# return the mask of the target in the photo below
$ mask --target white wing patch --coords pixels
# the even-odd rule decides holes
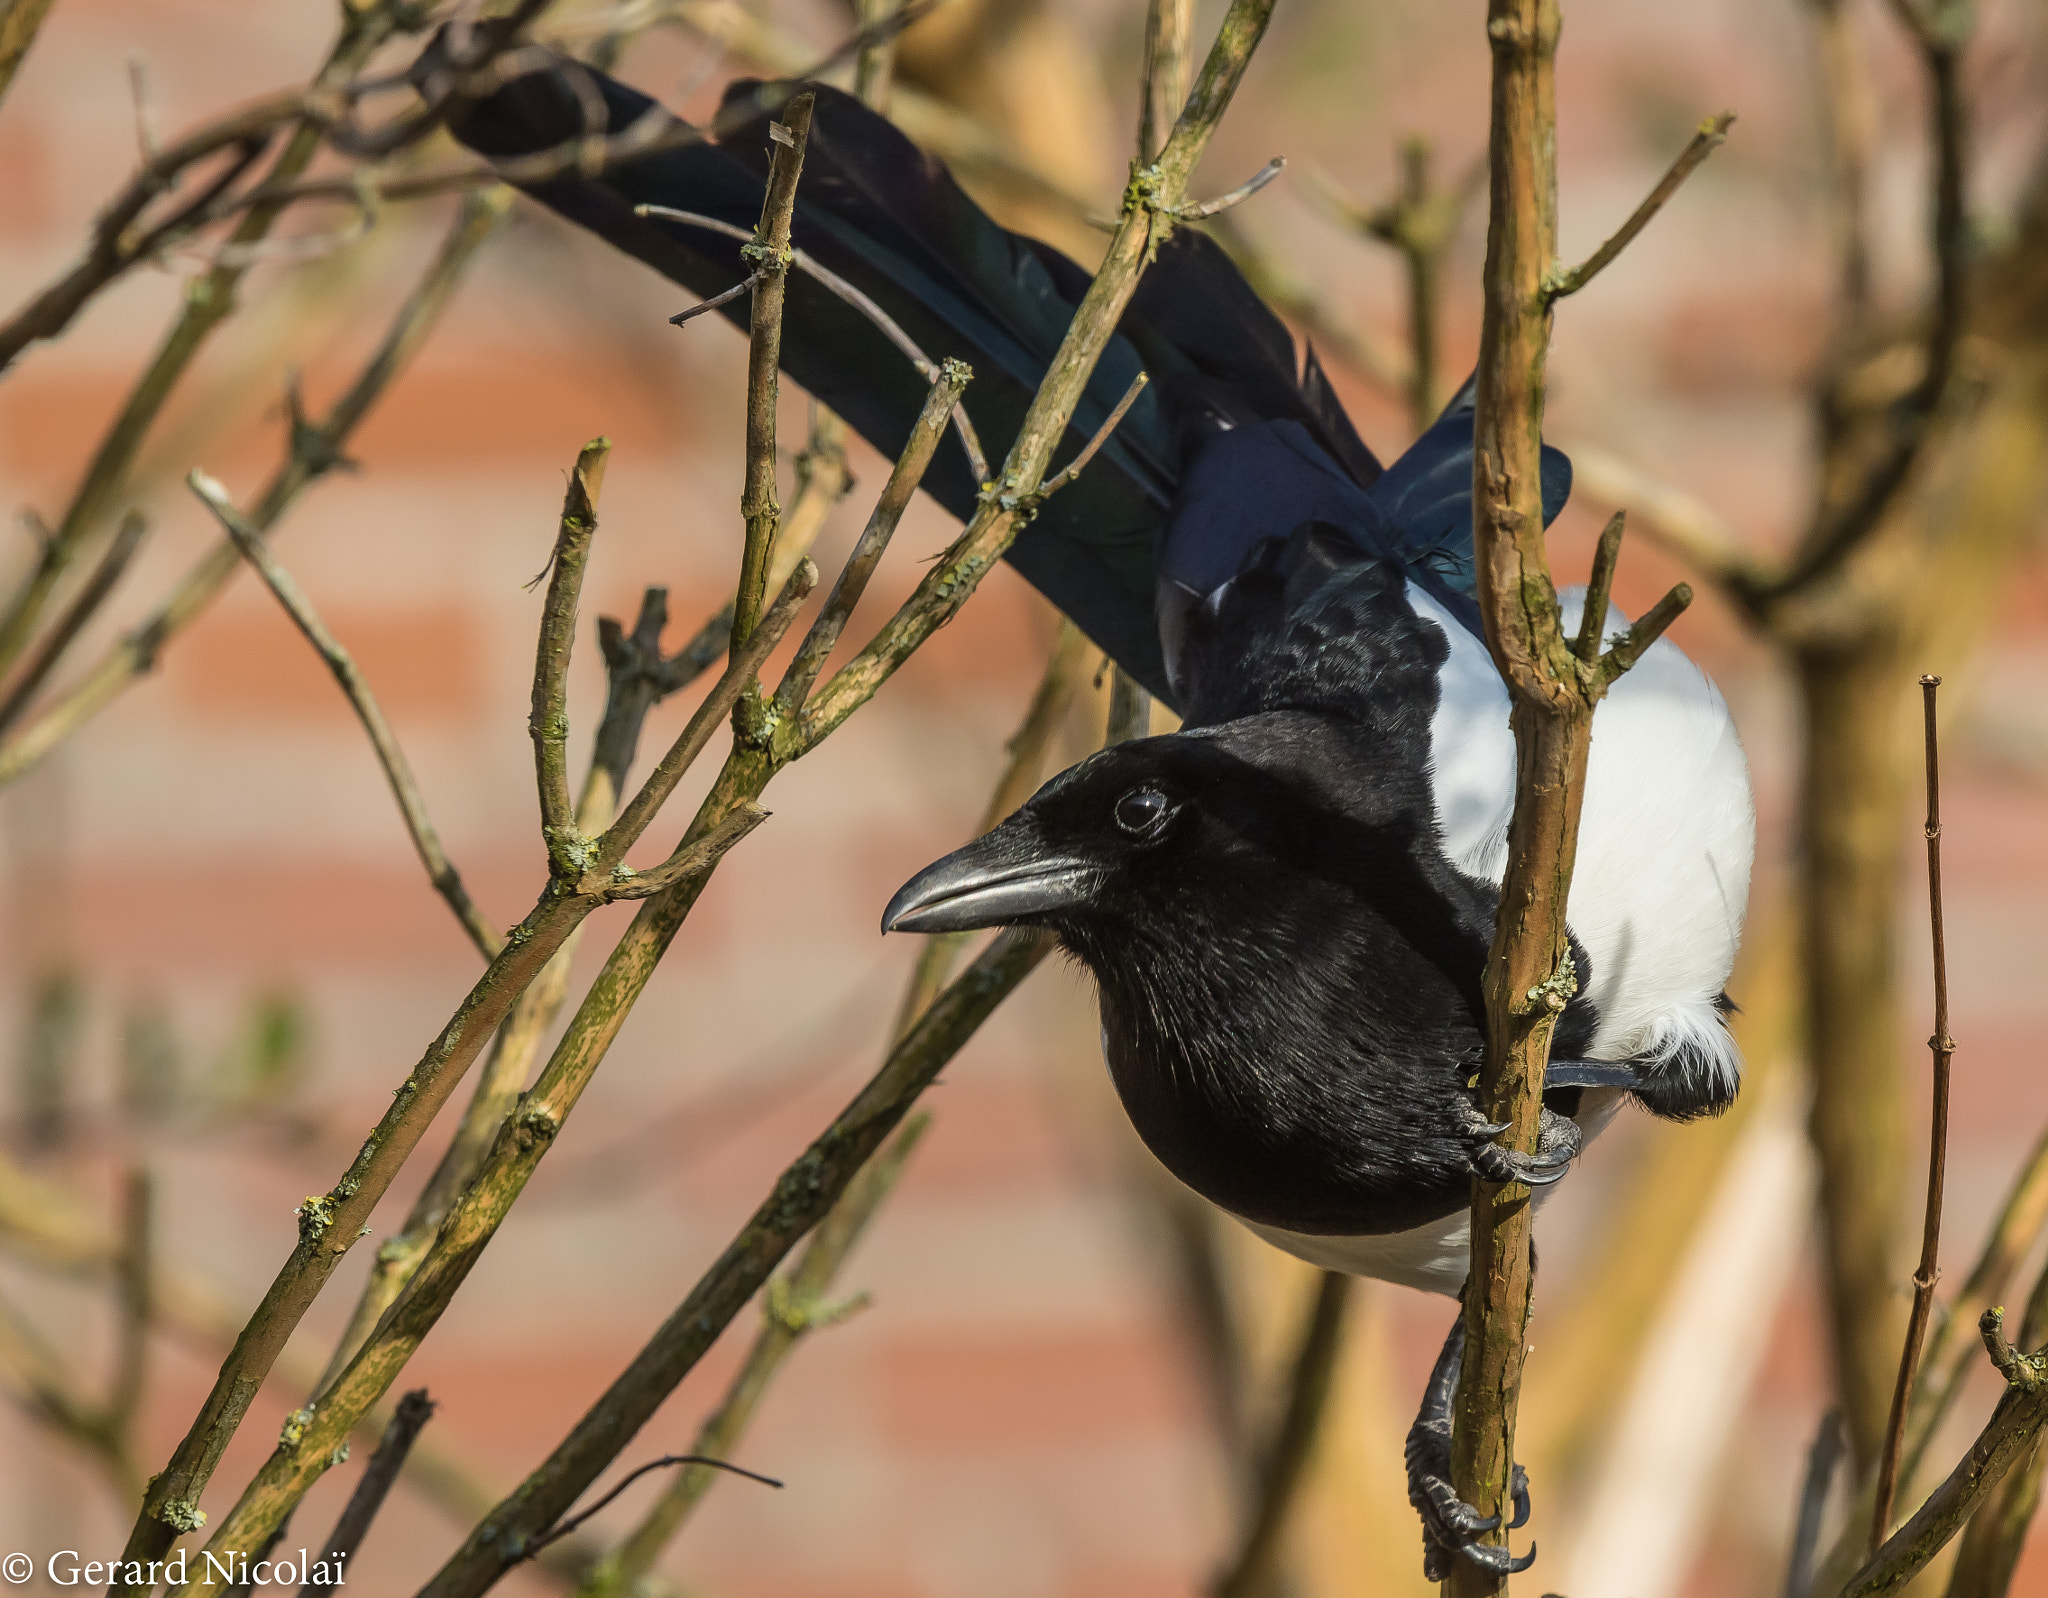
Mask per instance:
[[[1601,1018],[1589,1053],[1599,1059],[1637,1058],[1689,1081],[1716,1080],[1732,1090],[1741,1060],[1715,1004],[1730,974],[1744,918],[1754,842],[1754,815],[1745,757],[1724,702],[1712,683],[1669,640],[1660,640],[1617,682],[1596,712],[1569,918],[1594,967],[1587,991]],[[1442,628],[1450,647],[1432,730],[1431,778],[1445,851],[1462,870],[1497,884],[1504,873],[1515,765],[1507,692],[1483,644],[1426,592],[1411,583],[1407,591],[1413,609]],[[1567,630],[1576,630],[1584,601],[1583,588],[1560,593]],[[1630,625],[1619,609],[1609,609],[1609,634]]]

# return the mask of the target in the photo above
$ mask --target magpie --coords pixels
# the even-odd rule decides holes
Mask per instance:
[[[1654,644],[1597,709],[1568,918],[1577,986],[1557,1024],[1535,1153],[1504,1151],[1473,1100],[1485,1029],[1481,984],[1504,872],[1516,766],[1507,691],[1485,646],[1473,593],[1471,385],[1387,468],[1360,439],[1321,371],[1208,238],[1184,230],[1160,248],[1077,410],[1069,447],[1091,434],[1142,369],[1154,379],[1094,462],[1026,527],[1006,558],[1128,672],[1182,714],[1180,731],[1113,746],[1054,778],[999,827],[918,872],[886,906],[883,930],[940,933],[1018,924],[1047,927],[1096,982],[1109,1073],[1138,1134],[1175,1177],[1270,1242],[1316,1265],[1455,1296],[1463,1289],[1471,1177],[1524,1181],[1542,1198],[1625,1101],[1682,1121],[1730,1104],[1741,1075],[1724,996],[1745,912],[1755,827],[1745,757],[1721,695],[1669,639]],[[1008,445],[1089,278],[1062,254],[996,226],[932,159],[849,95],[806,84],[818,96],[792,230],[795,244],[874,298],[930,356],[971,362],[970,413],[992,451]],[[707,298],[747,277],[737,242],[697,224],[639,214],[650,203],[751,228],[769,164],[764,119],[797,85],[734,84],[716,137],[689,135],[592,173],[577,167],[525,184],[532,196]],[[900,448],[923,400],[924,381],[865,316],[798,274],[784,308],[783,368],[887,454]],[[559,150],[586,136],[662,125],[652,101],[602,74],[564,62],[516,78],[451,123],[458,139],[494,158]],[[1458,1322],[1435,1366],[1405,1452],[1432,1580],[1460,1556],[1493,1569],[1523,1569],[1449,1485],[1449,1408],[1463,1350]],[[982,488],[950,439],[923,486],[964,519]],[[1546,524],[1570,494],[1570,462],[1546,447],[1541,470]],[[1514,1527],[1528,1517],[1527,1483],[1516,1469]],[[1566,624],[1576,629],[1583,593],[1565,592]]]

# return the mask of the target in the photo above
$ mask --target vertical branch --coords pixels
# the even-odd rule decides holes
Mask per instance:
[[[1156,162],[1187,98],[1191,55],[1193,0],[1152,0],[1147,12],[1137,157],[1141,166]]]
[[[1542,1080],[1552,1028],[1577,980],[1570,966],[1564,918],[1589,741],[1590,712],[1574,715],[1576,695],[1552,675],[1551,660],[1563,641],[1543,548],[1540,459],[1548,323],[1542,283],[1555,258],[1554,58],[1559,22],[1555,0],[1489,0],[1487,29],[1492,52],[1489,221],[1474,449],[1474,533],[1480,606],[1490,649],[1511,692],[1517,757],[1517,791],[1495,935],[1483,979],[1488,1033],[1478,1098],[1486,1120],[1507,1123],[1509,1146],[1528,1152],[1536,1147]],[[1528,1189],[1475,1180],[1471,1222],[1472,1260],[1464,1297],[1466,1341],[1453,1425],[1453,1481],[1462,1499],[1507,1523],[1515,1419],[1533,1277]],[[1446,1590],[1456,1598],[1482,1598],[1505,1590],[1505,1575],[1457,1559]]]
[[[576,462],[565,497],[549,571],[549,580],[538,637],[529,727],[534,745],[542,827],[553,875],[566,878],[581,872],[583,840],[572,813],[567,765],[568,726],[566,687],[583,577],[596,524],[596,507],[610,448],[609,439],[598,438],[585,445]]]
[[[736,594],[732,647],[736,655],[757,624],[765,596],[770,557],[780,516],[776,495],[776,419],[783,307],[791,255],[790,233],[796,189],[812,114],[813,96],[801,93],[785,106],[782,121],[769,124],[775,144],[760,223],[753,242],[741,249],[742,257],[757,275],[751,306],[746,426],[746,460],[742,507],[746,530],[741,574]]]
[[[1943,1203],[1953,1042],[1948,1025],[1948,994],[1941,880],[1938,737],[1935,706],[1940,677],[1922,676],[1927,808],[1925,831],[1930,902],[1931,949],[1935,999],[1934,1031],[1929,1041],[1933,1059],[1929,1164],[1921,1256],[1914,1278],[1914,1296],[1882,1453],[1868,1546],[1873,1554],[1882,1543],[1889,1527],[1898,1480],[1907,1414],[1931,1313],[1938,1274],[1939,1242]]]

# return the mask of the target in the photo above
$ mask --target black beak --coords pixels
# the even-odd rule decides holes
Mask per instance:
[[[923,869],[900,889],[884,910],[881,930],[937,933],[973,930],[1036,920],[1085,902],[1095,873],[1091,863],[1041,848],[1028,826],[1013,820]]]

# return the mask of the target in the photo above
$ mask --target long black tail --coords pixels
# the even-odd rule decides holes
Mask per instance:
[[[635,215],[641,203],[687,210],[751,230],[758,220],[768,162],[767,118],[800,86],[818,95],[793,226],[793,243],[873,298],[934,361],[956,356],[974,367],[965,403],[995,469],[1014,436],[1090,276],[1056,249],[999,228],[933,160],[857,100],[826,86],[738,82],[729,89],[718,138],[685,142],[618,162],[597,179],[572,172],[524,186],[533,197],[705,298],[744,280],[740,243],[706,228]],[[1153,610],[1157,536],[1179,486],[1189,439],[1217,423],[1296,419],[1365,487],[1380,472],[1311,361],[1298,373],[1292,338],[1209,239],[1184,230],[1161,249],[1095,372],[1065,444],[1079,450],[1143,369],[1153,381],[1088,470],[1044,507],[1009,553],[1016,569],[1139,680],[1170,699]],[[886,455],[900,450],[925,397],[924,379],[867,317],[801,273],[790,274],[781,354],[785,371]],[[580,137],[624,131],[655,108],[648,98],[594,70],[566,63],[518,79],[464,113],[453,132],[476,152],[499,159],[555,150]],[[969,517],[980,492],[963,449],[949,438],[924,486],[954,516]],[[744,297],[723,312],[744,324]],[[589,125],[601,100],[604,125]]]

